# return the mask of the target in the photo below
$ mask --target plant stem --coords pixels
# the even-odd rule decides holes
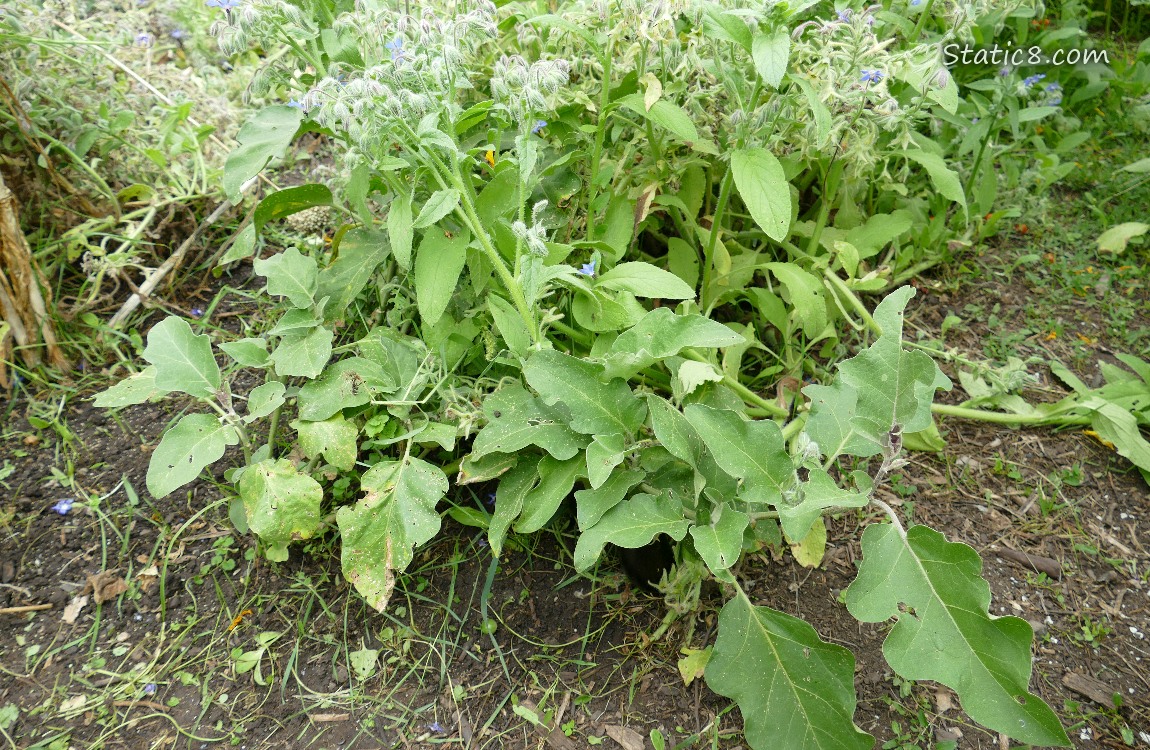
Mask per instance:
[[[730,197],[731,187],[733,183],[733,172],[728,164],[721,184],[719,196],[712,219],[708,237],[707,246],[704,255],[702,292],[705,296],[710,284],[713,259],[718,237],[721,232],[721,221]]]
[[[907,533],[904,527],[893,508],[883,501],[875,497],[871,497],[870,502],[878,506],[887,514],[891,521],[891,523],[896,529],[902,539],[906,539]]]
[[[454,165],[455,179],[460,189],[461,201],[461,208],[473,233],[479,240],[485,254],[495,269],[527,327],[535,344],[540,344],[541,338],[538,325],[522,290],[495,247],[485,229],[474,205],[474,191],[469,181],[464,180],[456,161]]]
[[[824,277],[833,288],[832,291],[846,300],[863,321],[865,325],[880,336],[882,332],[867,308],[861,301],[833,271],[827,268],[824,272]]]
[[[909,39],[913,43],[917,42],[920,36],[927,19],[929,18],[934,4],[934,0],[929,0],[922,11],[914,29]]]
[[[587,205],[586,209],[587,223],[587,239],[592,242],[595,238],[595,212],[594,205],[597,195],[597,186],[607,122],[606,111],[610,102],[610,86],[613,56],[613,36],[608,34],[608,42],[603,64],[604,68],[602,85],[599,104],[598,119],[595,136],[595,142],[591,160],[591,171],[587,191]]]
[[[974,182],[981,170],[984,154],[989,142],[995,133],[999,115],[1004,97],[1004,93],[1000,91],[992,111],[986,134],[982,140],[970,174],[964,187],[964,196],[969,196],[971,192]]]
[[[1086,416],[1041,414],[1033,415],[1020,415],[938,403],[932,405],[932,413],[936,415],[975,420],[991,423],[1018,426],[1057,426],[1090,425],[1092,420]]]

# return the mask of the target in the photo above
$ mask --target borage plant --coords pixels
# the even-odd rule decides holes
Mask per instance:
[[[639,549],[661,535],[675,541],[677,565],[663,585],[675,613],[696,608],[702,579],[711,575],[730,592],[704,674],[710,687],[739,703],[754,748],[870,748],[874,739],[854,726],[853,656],[786,613],[755,604],[737,577],[743,555],[788,545],[805,565],[818,565],[826,545],[825,515],[870,508],[888,522],[867,526],[858,577],[844,594],[849,611],[862,622],[896,621],[883,648],[892,669],[906,679],[934,679],[954,689],[972,719],[1036,746],[1069,744],[1052,710],[1028,691],[1031,630],[1023,619],[988,615],[990,593],[976,552],[922,525],[906,526],[873,492],[898,467],[905,437],[929,431],[934,391],[951,385],[929,356],[902,348],[902,316],[913,290],[898,287],[871,314],[855,292],[887,289],[901,238],[944,188],[939,221],[927,228],[937,236],[966,215],[960,181],[915,128],[951,84],[918,57],[915,33],[878,6],[814,18],[817,3],[736,9],[708,2],[570,2],[553,15],[483,2],[449,3],[412,17],[383,3],[229,1],[217,33],[228,49],[283,43],[295,53],[267,68],[256,88],[292,95],[293,103],[262,109],[241,131],[224,176],[231,197],[304,129],[325,134],[346,156],[346,180],[338,197],[322,184],[289,188],[263,198],[224,262],[250,255],[265,224],[315,205],[334,205],[348,217],[326,254],[306,255],[294,247],[253,264],[284,311],[271,328],[218,345],[230,363],[221,370],[210,338],[176,317],[153,326],[143,355],[150,367],[98,396],[98,406],[121,406],[178,391],[199,399],[210,411],[181,416],[154,452],[146,481],[157,498],[185,485],[237,443],[245,461],[227,474],[239,491],[232,518],[258,535],[270,560],[285,560],[291,542],[338,529],[344,574],[372,606],[382,611],[416,547],[435,537],[449,485],[499,480],[487,535],[497,557],[510,533],[543,529],[573,493],[579,534],[573,562],[580,572],[595,566],[607,544]],[[832,378],[804,355],[816,341],[835,354],[838,321],[863,326],[877,335]],[[240,372],[264,373],[264,383],[243,396],[231,386]],[[778,375],[786,407],[751,387]],[[821,376],[797,402],[804,368]],[[279,443],[281,422],[291,414],[292,446]],[[729,114],[708,115],[706,98]]]

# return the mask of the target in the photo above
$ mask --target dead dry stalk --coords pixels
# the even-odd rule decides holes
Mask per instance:
[[[41,347],[46,350],[48,363],[62,370],[70,369],[69,363],[58,346],[52,319],[47,312],[51,302],[51,290],[37,267],[19,223],[19,212],[15,196],[0,176],[0,310],[5,325],[0,326],[0,386],[8,387],[7,364],[16,350],[27,366],[35,366],[43,362]]]

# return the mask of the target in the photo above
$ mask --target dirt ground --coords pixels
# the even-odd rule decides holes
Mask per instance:
[[[479,531],[446,520],[443,534],[420,552],[386,615],[367,608],[339,574],[338,545],[332,538],[294,547],[290,561],[276,566],[256,557],[254,540],[236,533],[228,520],[228,488],[205,479],[158,503],[143,488],[149,453],[178,407],[166,402],[108,413],[75,396],[52,424],[39,428],[28,422],[29,398],[53,395],[16,392],[0,429],[0,465],[10,465],[0,503],[0,725],[13,748],[428,748],[444,745],[481,748],[655,747],[648,735],[658,729],[669,747],[741,747],[739,710],[697,680],[686,686],[676,667],[683,650],[711,644],[721,596],[713,590],[690,627],[680,620],[656,643],[648,640],[663,616],[662,602],[634,590],[616,568],[603,566],[591,577],[576,576],[569,565],[575,536],[565,521],[533,538],[514,539],[496,567]],[[908,516],[978,550],[993,593],[992,613],[1023,616],[1036,630],[1033,690],[1058,712],[1078,748],[1150,747],[1150,549],[1150,491],[1130,464],[1081,431],[1026,430],[950,419],[940,425],[948,446],[941,455],[918,453],[881,496]],[[746,560],[738,574],[756,601],[807,619],[825,639],[844,645],[857,656],[858,724],[886,748],[933,747],[952,740],[962,749],[1009,746],[968,721],[951,691],[928,683],[911,684],[894,677],[880,655],[886,626],[859,625],[837,600],[853,576],[863,516],[845,515],[830,524],[828,556],[814,571],[765,553]],[[988,279],[956,291],[926,282],[910,308],[910,327],[934,336],[947,315],[973,304],[999,303],[1000,322],[1018,321],[1028,289],[1007,279]],[[991,332],[986,321],[970,319],[947,343],[974,355]],[[1049,401],[1054,386],[1045,372],[1032,397]],[[52,508],[65,497],[79,501],[65,516]],[[4,724],[4,709],[17,705],[19,718]],[[461,505],[480,501],[470,492],[454,496]],[[965,396],[957,389],[940,400],[958,402]]]

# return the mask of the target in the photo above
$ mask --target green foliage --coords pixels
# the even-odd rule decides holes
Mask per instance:
[[[846,648],[823,641],[808,623],[767,607],[753,605],[744,595],[733,597],[720,612],[719,635],[705,673],[708,687],[745,707],[746,738],[752,747],[787,747],[826,750],[861,750],[873,747],[874,739],[854,725],[852,719],[855,709],[854,658]]]
[[[907,680],[935,680],[955,690],[967,714],[985,726],[1031,745],[1068,745],[1067,737],[1053,712],[1041,699],[1027,692],[1031,669],[1030,646],[1033,635],[1030,625],[1017,617],[990,617],[990,586],[980,577],[982,562],[972,548],[962,544],[946,542],[942,535],[924,526],[913,526],[906,531],[894,525],[874,525],[865,530],[862,540],[863,559],[857,578],[846,591],[846,606],[862,622],[897,621],[883,645],[884,655],[894,671]],[[909,611],[899,610],[904,603]]]
[[[976,555],[922,526],[909,529],[873,492],[901,466],[904,434],[931,435],[934,391],[951,385],[928,355],[903,347],[903,315],[914,291],[895,280],[943,258],[949,242],[973,235],[998,198],[992,140],[1043,142],[1033,124],[1061,115],[995,74],[960,89],[948,72],[921,55],[921,42],[1026,29],[1024,2],[961,20],[935,38],[929,2],[916,28],[896,14],[858,7],[827,20],[817,2],[744,10],[732,3],[662,4],[626,19],[573,1],[544,16],[525,6],[427,7],[427,30],[389,5],[346,9],[318,0],[305,8],[252,2],[253,17],[240,24],[229,14],[218,28],[228,48],[274,41],[285,28],[296,43],[264,73],[303,107],[272,106],[252,116],[225,170],[229,195],[288,149],[297,130],[323,130],[347,159],[343,184],[293,188],[264,197],[256,209],[256,231],[296,210],[331,203],[348,219],[326,252],[292,248],[252,264],[284,312],[262,335],[219,344],[232,362],[221,372],[208,339],[174,318],[157,325],[148,339],[149,370],[99,396],[100,405],[119,406],[177,390],[196,396],[212,412],[186,416],[164,438],[148,476],[152,493],[180,487],[237,441],[245,456],[237,478],[247,522],[273,560],[283,560],[289,544],[333,528],[339,532],[344,576],[381,612],[418,547],[436,536],[451,471],[459,484],[498,479],[493,512],[458,507],[454,517],[484,527],[497,556],[511,531],[530,534],[553,522],[565,497],[573,495],[579,535],[573,555],[576,571],[595,567],[608,544],[636,549],[661,536],[675,541],[677,566],[666,591],[674,613],[697,608],[702,578],[713,575],[729,593],[705,676],[710,687],[741,705],[751,747],[868,748],[872,739],[854,726],[853,656],[796,618],[753,604],[738,582],[743,556],[786,541],[803,564],[817,565],[828,542],[824,516],[872,505],[889,519],[864,532],[864,561],[847,603],[866,622],[898,619],[884,650],[894,671],[951,685],[977,721],[1024,741],[1069,744],[1047,707],[1027,692],[1029,635],[1011,619],[992,620]],[[785,405],[758,393],[779,378],[801,379],[806,371],[821,374]],[[829,376],[811,354],[839,358],[851,330],[863,332],[858,353]],[[264,378],[237,414],[231,384],[246,369]],[[566,60],[592,57],[600,64],[573,80]],[[291,447],[277,433],[283,414],[294,415]],[[885,292],[872,315],[859,294]],[[944,659],[923,657],[936,642],[950,648]],[[1052,159],[1041,179],[1056,180],[1060,167]],[[361,497],[348,503],[346,488],[358,480]],[[1118,419],[1089,399],[1081,407]],[[267,417],[266,443],[252,427]]]
[[[240,145],[230,153],[225,164],[223,183],[223,189],[230,201],[240,202],[240,188],[249,180],[255,177],[273,158],[282,157],[293,140],[302,119],[302,114],[298,109],[277,105],[260,110],[241,129],[237,137]]]

